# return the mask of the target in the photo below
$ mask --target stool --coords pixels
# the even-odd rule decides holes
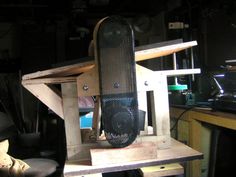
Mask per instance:
[[[167,176],[182,175],[184,174],[184,170],[182,166],[180,164],[176,163],[172,164],[160,165],[156,166],[144,167],[140,169],[141,175],[144,177],[162,177]]]
[[[47,177],[55,172],[56,172],[58,166],[59,166],[57,162],[53,160],[49,159],[39,158],[31,158],[29,159],[24,159],[23,161],[27,163],[27,164],[31,167],[24,172],[25,177]]]

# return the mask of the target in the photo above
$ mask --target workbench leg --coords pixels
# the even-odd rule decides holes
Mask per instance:
[[[65,83],[61,84],[62,93],[63,107],[65,126],[66,135],[67,151],[67,156],[68,160],[78,160],[78,156],[79,154],[80,148],[79,148],[82,142],[81,139],[80,124],[79,113],[78,100],[76,83]]]
[[[190,138],[189,140],[190,146],[191,147],[196,150],[199,151],[201,151],[201,129],[202,127],[201,122],[200,122],[196,120],[192,119],[190,122],[189,132]],[[190,162],[190,177],[201,177],[201,161],[199,160],[195,160]]]

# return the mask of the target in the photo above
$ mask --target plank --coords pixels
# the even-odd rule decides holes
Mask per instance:
[[[195,69],[183,69],[173,70],[169,70],[155,71],[156,74],[161,74],[165,75],[169,77],[174,76],[186,75],[193,74],[199,74],[201,73],[201,69],[197,68]]]
[[[33,73],[27,74],[22,77],[22,80],[32,79],[44,77],[62,77],[74,75],[78,75],[79,74],[87,71],[93,68],[94,66],[94,61],[87,61],[89,62],[85,62],[71,65],[55,68],[42,71],[38,71]]]
[[[168,148],[170,145],[170,129],[169,108],[168,93],[167,82],[167,78],[165,75],[159,74],[160,75],[156,75],[156,88],[155,90],[151,92],[151,102],[152,120],[152,124],[155,136],[156,135],[159,140],[157,140],[161,143],[158,143],[158,148]]]
[[[138,92],[138,107],[139,111],[143,111],[145,113],[144,120],[144,130],[140,131],[140,134],[143,135],[148,134],[148,115],[147,100],[147,92],[145,91],[143,92]]]
[[[100,95],[99,88],[98,67],[95,67],[93,68],[87,72],[83,73],[77,77],[77,90],[78,96],[93,96]],[[87,89],[83,88],[86,87]]]
[[[153,71],[137,64],[136,65],[136,70],[137,86],[137,90],[138,92],[143,91],[150,91],[155,89],[156,87],[156,78],[160,75],[172,76],[177,75],[193,74],[200,73],[200,69],[183,69],[174,71],[174,70]],[[98,75],[96,67],[94,67],[89,71],[82,74],[77,77],[78,96],[90,96],[99,95],[99,88]],[[87,86],[88,90],[84,90],[83,86]]]
[[[97,173],[104,173],[111,172],[128,170],[140,168],[144,167],[149,166],[159,165],[172,163],[181,162],[197,159],[201,159],[203,158],[203,154],[173,139],[171,139],[171,147],[167,149],[163,149],[158,151],[158,157],[155,159],[148,160],[144,160],[132,162],[121,163],[117,164],[103,165],[92,166],[90,161],[67,161],[65,164],[64,171],[64,175],[65,177],[69,177]]]
[[[195,109],[190,112],[191,113],[191,117],[196,120],[203,122],[209,123],[218,126],[228,128],[234,130],[236,130],[236,118],[235,114],[222,112],[218,111],[211,111],[197,110]]]
[[[22,83],[23,85],[32,84],[57,84],[69,82],[74,82],[76,81],[76,77],[60,77],[56,78],[45,78],[33,79],[23,80]]]
[[[201,122],[204,122],[218,126],[223,127],[234,130],[236,130],[236,123],[235,114],[231,113],[216,111],[202,110],[197,108],[193,108],[195,109],[190,110],[184,114],[188,114],[189,118],[197,120]],[[173,108],[173,107],[169,110],[171,111],[171,115],[175,115],[177,116],[181,114],[185,109],[183,108]],[[187,121],[189,121],[188,119]]]
[[[135,52],[148,49],[161,47],[166,46],[172,45],[176,44],[183,43],[183,39],[176,39],[174,40],[170,40],[161,42],[155,43],[144,45],[139,46],[135,47],[135,51],[137,51]]]
[[[150,91],[155,89],[156,85],[156,79],[155,72],[142,66],[138,64],[136,64],[136,72],[137,86],[137,90],[138,92],[143,91]]]
[[[77,75],[84,72],[88,71],[94,67],[96,62],[97,61],[90,61],[86,62],[60,67],[42,71],[38,71],[33,73],[27,74],[22,77],[22,80],[32,79],[44,77],[62,77],[74,75]],[[197,45],[197,41],[192,41],[190,42],[180,43],[176,44],[159,47],[151,48],[138,51],[135,52],[135,58],[136,62],[139,61],[160,57],[172,54],[180,51]],[[96,50],[95,53],[95,59],[97,54],[96,55]]]
[[[98,72],[96,66],[89,71],[82,74],[77,77],[77,82],[78,96],[93,96],[98,95],[100,94],[99,89],[99,83]],[[155,83],[156,79],[155,72],[151,70],[137,64],[136,65],[136,70],[137,84],[137,88],[138,92],[143,91],[148,91],[152,90],[156,87]],[[88,90],[84,90],[83,86],[87,86]]]
[[[65,83],[61,84],[62,91],[63,107],[63,108],[65,124],[66,140],[67,148],[67,158],[70,160],[78,160],[79,158],[79,153],[81,153],[79,148],[82,143],[81,138],[80,125],[79,116],[78,97],[77,98],[76,84],[74,83]]]
[[[157,147],[155,143],[153,142],[144,142],[140,143],[136,143],[124,148],[104,148],[94,149],[90,149],[91,159],[92,165],[107,165],[112,164],[129,162],[136,161],[152,159],[156,159],[157,157]]]
[[[176,163],[172,164],[168,164],[155,166],[145,167],[144,167],[140,169],[141,173],[142,176],[145,177],[158,177],[171,176],[180,175],[184,174],[184,169],[180,164]]]
[[[97,96],[96,99],[94,106],[94,110],[93,117],[92,127],[93,131],[95,131],[97,141],[99,139],[101,124],[101,103],[100,96]]]
[[[151,59],[155,58],[169,55],[186,49],[197,45],[197,42],[195,41],[190,41],[192,42],[188,42],[176,44],[160,47],[148,49],[135,52],[135,58],[136,62],[139,61],[148,60],[146,59]]]

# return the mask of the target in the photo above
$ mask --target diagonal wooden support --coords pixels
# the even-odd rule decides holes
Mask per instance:
[[[62,99],[61,97],[55,89],[51,89],[53,88],[48,86],[48,85],[42,83],[40,84],[23,84],[23,86],[35,96],[46,105],[54,112],[60,117],[63,119],[64,119],[63,108],[62,103]]]

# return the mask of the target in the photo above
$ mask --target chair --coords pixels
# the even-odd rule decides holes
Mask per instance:
[[[59,165],[55,160],[44,158],[30,158],[28,159],[24,159],[23,162],[24,162],[30,166],[30,168],[29,168],[23,172],[25,177],[48,177],[51,175],[55,174]],[[19,162],[19,164],[24,164],[21,160],[15,159],[11,157],[11,156],[7,154],[9,147],[8,141],[4,141],[9,139],[13,136],[17,134],[17,130],[13,122],[9,116],[5,113],[4,112],[0,112],[0,143],[4,142],[4,152],[0,152],[3,154],[5,153],[6,157],[10,157],[8,158],[9,163],[13,166],[15,162]],[[1,174],[5,172],[2,172],[3,167],[1,170],[0,168]],[[12,168],[8,166],[7,168]],[[21,165],[19,165],[20,169]]]

